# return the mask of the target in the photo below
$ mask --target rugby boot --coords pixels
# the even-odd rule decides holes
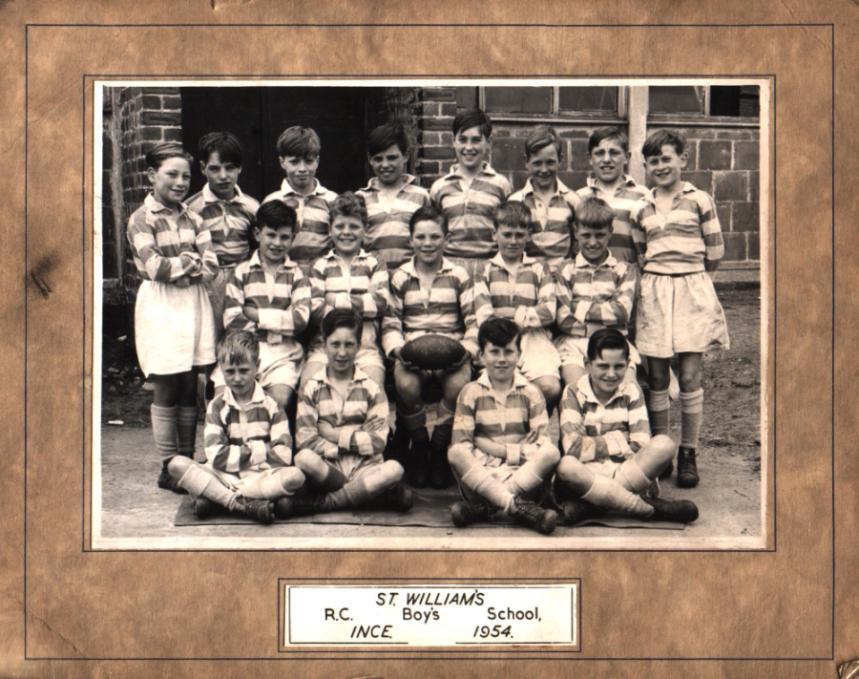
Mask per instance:
[[[590,516],[593,512],[593,506],[588,502],[578,499],[571,499],[560,503],[561,515],[564,525],[572,526],[582,521]]]
[[[532,501],[526,500],[519,497],[514,497],[508,512],[517,522],[545,535],[551,534],[557,525],[558,515],[554,510],[548,509],[544,509]]]
[[[271,524],[275,517],[275,510],[274,503],[268,500],[263,500],[249,499],[239,496],[235,501],[231,511],[249,517],[262,524]]]
[[[696,520],[699,514],[697,506],[693,502],[686,500],[669,500],[654,498],[649,498],[644,500],[654,508],[654,512],[645,520],[652,521],[662,521],[682,523],[690,523]]]
[[[694,448],[685,447],[681,446],[678,450],[677,461],[677,467],[676,486],[684,488],[692,488],[697,486],[699,482],[699,476],[696,461],[696,452]]]
[[[458,527],[464,527],[474,523],[485,521],[489,520],[489,508],[485,503],[476,504],[465,501],[459,501],[450,506],[451,519],[454,525]]]

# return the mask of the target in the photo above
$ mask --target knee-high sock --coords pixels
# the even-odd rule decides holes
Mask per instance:
[[[681,432],[680,445],[684,447],[697,448],[703,416],[703,388],[696,391],[680,393],[681,417]]]
[[[640,493],[649,487],[653,480],[646,475],[634,458],[629,458],[622,463],[615,473],[614,478],[620,484],[627,490],[633,493]]]
[[[452,432],[454,412],[448,409],[442,400],[438,407],[438,418],[434,427],[431,442],[433,449],[445,455],[450,444]]]
[[[309,484],[313,489],[327,493],[341,489],[347,482],[346,476],[337,468],[326,461],[323,461],[324,467],[324,475],[318,479],[308,476]]]
[[[669,394],[668,390],[651,390],[649,392],[649,397],[647,401],[647,407],[649,415],[651,432],[654,436],[660,434],[668,435],[670,430],[669,410],[670,406]]]
[[[534,460],[529,460],[520,466],[509,479],[505,482],[505,486],[512,494],[520,497],[529,493],[537,488],[542,484],[544,480],[539,474],[539,463]]]
[[[177,449],[179,454],[193,459],[195,449],[197,425],[198,413],[196,406],[179,406],[177,409]]]
[[[349,481],[337,490],[326,494],[322,500],[322,508],[327,511],[346,508],[356,508],[364,505],[398,481],[401,476],[400,466],[395,463],[396,467],[383,463],[366,472],[356,479]]]
[[[493,476],[490,470],[475,462],[461,477],[461,483],[471,490],[485,499],[492,505],[505,511],[509,508],[515,495]]]
[[[212,501],[228,509],[232,509],[238,494],[228,488],[210,473],[201,468],[197,463],[190,465],[177,484],[186,490],[194,497],[202,497]]]
[[[650,516],[653,512],[653,507],[636,495],[625,488],[618,482],[608,477],[595,475],[593,485],[582,497],[582,499],[596,506],[644,517]]]
[[[422,406],[418,412],[411,414],[403,414],[400,416],[404,427],[414,443],[429,443],[429,438],[426,427],[426,414],[425,410]]]
[[[165,462],[177,454],[177,408],[173,406],[169,407],[152,404],[150,410],[153,436],[156,448]]]

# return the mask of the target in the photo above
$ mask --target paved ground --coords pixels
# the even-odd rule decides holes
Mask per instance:
[[[672,480],[663,483],[663,496],[693,499],[702,513],[698,521],[682,530],[671,529],[592,526],[559,529],[552,537],[538,536],[514,525],[494,524],[460,530],[454,528],[286,523],[269,526],[245,525],[205,525],[176,527],[172,524],[181,497],[155,487],[160,462],[153,448],[148,423],[149,394],[127,359],[127,341],[105,340],[106,371],[105,375],[101,466],[94,465],[102,490],[101,525],[94,530],[94,546],[112,548],[342,548],[347,549],[396,548],[533,549],[640,548],[759,547],[762,534],[761,510],[759,302],[757,289],[719,290],[731,330],[732,350],[705,358],[705,418],[700,459],[701,487],[690,491],[676,488]],[[446,507],[442,503],[432,509],[441,518],[445,517]],[[106,424],[111,420],[122,420],[122,425]]]

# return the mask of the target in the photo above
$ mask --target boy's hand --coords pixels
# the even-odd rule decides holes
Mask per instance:
[[[387,422],[381,418],[374,418],[365,423],[363,430],[368,432],[373,431],[381,431],[385,429],[387,425]]]
[[[259,322],[259,316],[258,309],[254,306],[247,304],[242,307],[244,316],[254,322]]]
[[[530,430],[525,436],[522,442],[524,444],[536,444],[539,440],[540,436],[538,430]]]
[[[466,351],[460,360],[456,363],[445,367],[444,370],[445,373],[451,373],[456,372],[470,360],[470,357],[467,351]]]
[[[401,347],[391,352],[391,356],[398,362],[406,369],[411,372],[421,372],[422,369],[418,366],[401,358]]]

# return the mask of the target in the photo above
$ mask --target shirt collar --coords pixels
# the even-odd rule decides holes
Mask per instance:
[[[637,187],[637,185],[634,179],[629,175],[624,175],[622,181],[617,188]],[[593,173],[589,173],[586,179],[586,183],[589,188],[596,190],[602,188],[597,183],[596,177]]]
[[[249,267],[259,269],[263,268],[258,249],[254,251],[249,260]],[[287,254],[286,258],[279,268],[281,270],[298,266],[294,261],[290,259],[289,255]]]
[[[520,389],[531,383],[516,369],[514,372],[512,389]],[[488,371],[484,369],[478,378],[477,381],[480,385],[489,390],[494,390],[488,375]]]
[[[362,190],[365,191],[381,191],[381,186],[378,177],[372,177],[367,184]],[[407,186],[415,182],[416,176],[404,172],[403,177],[404,181],[399,190],[403,190]]]
[[[490,260],[491,263],[509,272],[511,270],[500,253],[496,253]],[[530,265],[537,260],[533,257],[529,256],[525,254],[519,265],[524,266]]]
[[[624,396],[630,395],[630,386],[624,379],[618,388],[608,401],[604,405],[596,396],[591,385],[589,375],[585,374],[580,379],[576,387],[578,392],[582,394],[588,402],[608,406],[615,400]]]
[[[564,195],[572,191],[562,181],[560,178],[556,177],[556,189],[553,195]],[[530,177],[526,182],[523,188],[523,195],[533,195],[535,192]]]
[[[217,203],[221,202],[236,203],[240,202],[243,198],[243,194],[238,185],[235,186],[235,194],[230,200],[224,200],[215,195],[207,183],[203,186],[202,193],[202,197],[205,204]]]
[[[675,197],[681,194],[693,193],[697,190],[695,186],[687,181],[682,182],[680,191],[675,195]],[[650,203],[655,204],[655,187],[647,190],[645,197]]]
[[[155,214],[166,211],[172,213],[172,209],[166,206],[154,198],[154,194],[148,193],[144,200],[145,209],[149,212]],[[178,202],[179,210],[179,215],[183,214],[187,209],[187,205],[183,202]]]
[[[314,179],[315,189],[308,194],[300,194],[292,188],[287,179],[283,179],[281,186],[281,194],[284,196],[293,195],[301,197],[313,195],[323,195],[329,191],[322,186],[318,179]]]
[[[480,169],[477,174],[479,176],[491,176],[489,177],[497,176],[498,173],[491,167],[487,161],[483,161]],[[460,167],[458,163],[454,163],[450,168],[448,172],[445,176],[445,179],[451,179],[462,178],[463,175],[460,172]]]
[[[224,391],[224,400],[227,405],[238,409],[242,409],[251,404],[256,405],[264,403],[265,393],[259,382],[255,381],[253,393],[248,403],[243,406],[236,401],[232,391],[229,387],[226,387]]]
[[[576,254],[575,261],[576,268],[592,268],[594,269],[602,267],[614,268],[617,264],[617,262],[610,250],[608,256],[600,265],[593,265],[586,259],[584,257],[581,252]]]
[[[321,257],[330,261],[342,261],[340,256],[333,248],[326,253]],[[368,253],[362,248],[354,255],[353,261],[359,259],[363,259],[368,257]]]
[[[413,277],[417,277],[415,258],[413,255],[401,268],[408,274]],[[440,269],[439,269],[438,273],[449,272],[453,269],[454,265],[445,257],[443,257]]]
[[[356,364],[353,369],[353,375],[350,384],[359,383],[370,379]],[[327,369],[322,369],[314,379],[321,384],[324,384],[330,387],[333,386],[328,377]]]

